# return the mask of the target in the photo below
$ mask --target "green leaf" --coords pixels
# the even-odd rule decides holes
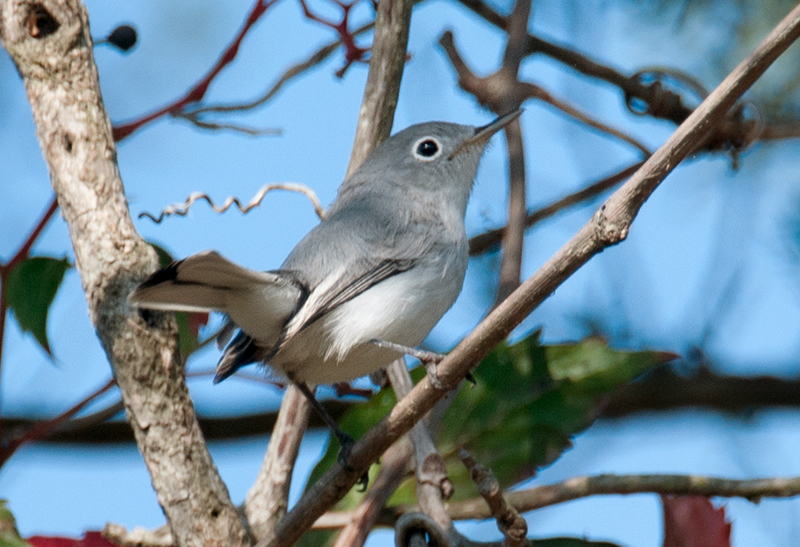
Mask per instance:
[[[325,547],[333,545],[334,541],[338,535],[338,531],[323,529],[321,530],[310,530],[303,534],[297,542],[293,544],[293,547]]]
[[[368,430],[389,412],[396,402],[396,398],[391,387],[387,387],[371,397],[368,401],[354,405],[344,413],[339,422],[340,428],[355,439],[359,439]],[[315,467],[310,476],[306,486],[312,485],[326,472],[337,459],[340,445],[331,437],[326,448],[325,454]],[[336,506],[341,509],[352,508],[351,500],[359,501],[364,495],[352,489],[349,494]],[[374,464],[369,471],[371,481],[380,467]]]
[[[47,257],[31,257],[21,262],[15,266],[8,276],[4,293],[8,307],[12,310],[22,330],[31,333],[46,352],[51,354],[47,336],[47,319],[48,313],[66,271],[71,266],[67,258],[59,259]]]
[[[159,261],[159,267],[163,269],[170,265],[175,260],[169,252],[159,245],[151,242],[148,242],[149,245],[153,247],[157,254]]]
[[[6,506],[7,501],[0,498],[0,547],[30,547],[30,544],[22,539],[19,534],[16,527],[16,523],[12,513]]]
[[[636,377],[655,364],[666,362],[679,357],[673,353],[648,351],[636,352],[615,351],[608,348],[604,340],[594,337],[590,337],[577,344],[550,346],[546,348],[548,367],[551,377],[555,380],[568,379],[592,393],[601,394],[608,392]]]
[[[392,387],[386,387],[362,403],[355,404],[345,412],[339,421],[340,427],[357,440],[369,429],[383,418],[394,406],[397,401]],[[331,466],[337,459],[340,446],[335,440],[329,440],[325,453],[312,472],[307,483],[307,488],[314,484]],[[366,493],[354,488],[334,507],[338,510],[354,509],[363,498]],[[406,492],[405,496],[397,498],[397,494],[392,498],[396,503],[415,502],[413,481],[409,480],[398,491]],[[423,366],[410,371],[414,384],[427,374]],[[371,486],[380,469],[380,461],[370,467],[368,473]]]
[[[437,446],[447,461],[449,475],[456,487],[456,499],[473,497],[475,490],[465,468],[456,456],[459,448],[464,447],[482,464],[492,469],[502,485],[511,485],[533,475],[538,468],[553,462],[571,445],[571,437],[590,426],[599,412],[600,398],[619,386],[635,378],[652,366],[675,358],[673,354],[658,352],[630,352],[610,350],[602,340],[590,338],[575,344],[552,346],[540,346],[537,333],[513,345],[503,345],[496,347],[475,371],[476,387],[464,385],[444,418],[438,435]]]

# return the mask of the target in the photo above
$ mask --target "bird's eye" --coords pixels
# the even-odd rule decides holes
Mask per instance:
[[[441,148],[438,141],[431,137],[425,137],[414,144],[413,153],[416,159],[423,161],[431,161],[436,158],[441,154]]]

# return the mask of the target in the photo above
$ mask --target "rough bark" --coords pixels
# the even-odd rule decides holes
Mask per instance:
[[[139,237],[131,220],[116,161],[116,149],[100,92],[86,10],[79,0],[5,0],[0,6],[0,40],[17,66],[31,105],[39,139],[63,216],[68,225],[78,269],[87,300],[90,318],[111,364],[125,404],[127,417],[152,478],[152,483],[179,546],[248,545],[248,536],[206,449],[178,358],[175,320],[163,314],[140,315],[126,303],[131,289],[157,267],[156,252]]]

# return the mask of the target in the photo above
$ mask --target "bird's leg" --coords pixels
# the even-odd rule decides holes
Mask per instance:
[[[392,350],[418,359],[425,364],[432,363],[437,364],[443,360],[447,355],[405,346],[384,340],[374,339],[369,342],[380,347]]]
[[[340,445],[340,450],[337,459],[341,465],[349,470],[354,470],[349,460],[350,451],[355,443],[354,438],[341,429],[336,421],[317,399],[312,391],[305,382],[301,382],[293,380],[293,382],[308,400],[314,410],[336,437]],[[368,484],[368,474],[366,472],[359,480],[360,490],[365,491]]]
[[[443,391],[447,391],[440,379],[437,373],[436,367],[447,355],[406,346],[383,340],[373,339],[369,343],[388,349],[416,358],[425,366],[427,374],[434,387]],[[475,384],[474,377],[469,372],[465,378],[472,384]]]

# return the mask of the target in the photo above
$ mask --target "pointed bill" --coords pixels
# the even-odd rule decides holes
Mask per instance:
[[[509,113],[502,115],[492,122],[484,126],[476,128],[474,135],[459,145],[450,155],[447,159],[452,159],[467,149],[477,144],[483,144],[493,135],[501,129],[519,117],[524,109],[518,109]]]

